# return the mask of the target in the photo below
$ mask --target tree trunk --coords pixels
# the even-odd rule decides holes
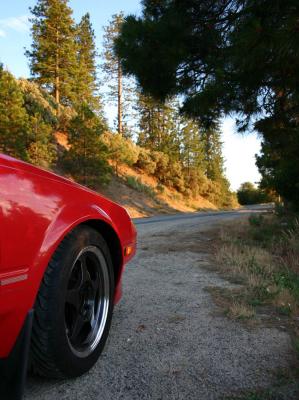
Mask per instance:
[[[55,80],[55,99],[59,107],[60,103],[60,91],[59,87],[60,83],[59,75],[57,73]]]
[[[122,105],[122,72],[120,60],[118,60],[118,133],[122,135],[123,131],[122,120],[122,112],[123,114]]]
[[[57,28],[56,33],[56,54],[55,77],[55,86],[54,90],[55,94],[55,99],[58,106],[57,115],[59,114],[60,96],[60,85],[59,66],[59,32]]]

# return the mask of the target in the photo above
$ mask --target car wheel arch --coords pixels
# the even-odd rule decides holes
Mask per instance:
[[[51,245],[51,251],[43,254],[46,259],[39,259],[37,264],[34,269],[37,275],[34,280],[35,282],[34,288],[31,292],[31,306],[34,307],[39,288],[42,282],[47,266],[61,241],[69,234],[78,227],[84,225],[88,226],[94,229],[99,233],[100,233],[106,242],[110,252],[113,266],[115,286],[119,283],[121,276],[123,261],[123,255],[122,246],[118,235],[114,228],[107,222],[101,219],[97,219],[90,217],[82,220],[68,229],[63,230],[59,236],[59,241],[56,241],[55,246]],[[43,268],[40,268],[41,264]]]
[[[123,253],[121,244],[118,236],[114,229],[109,224],[102,220],[96,219],[93,219],[85,221],[79,225],[85,225],[89,226],[94,229],[99,233],[100,233],[106,242],[109,249],[113,265],[114,273],[115,285],[117,285],[119,281],[121,274],[121,270],[123,263]]]

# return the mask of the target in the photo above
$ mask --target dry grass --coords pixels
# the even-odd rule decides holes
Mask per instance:
[[[299,221],[291,217],[282,219],[275,216],[270,217],[253,217],[248,221],[244,221],[240,224],[228,223],[219,231],[215,249],[215,256],[220,272],[233,281],[237,278],[242,282],[242,289],[233,289],[214,287],[209,290],[218,306],[232,319],[244,321],[252,327],[266,319],[266,324],[272,323],[277,327],[288,329],[292,340],[294,353],[297,357],[297,362],[287,371],[285,380],[268,391],[260,391],[245,394],[237,398],[241,400],[268,400],[294,398],[299,392],[298,367],[299,357]],[[292,397],[288,397],[288,383],[290,385],[292,393],[295,386],[297,388]],[[282,396],[284,390],[286,395]],[[273,394],[277,391],[278,395]]]
[[[231,318],[236,319],[247,319],[251,318],[255,315],[255,311],[253,307],[248,305],[244,303],[240,303],[235,301],[229,306],[228,310],[228,314]]]
[[[274,299],[273,302],[277,307],[281,308],[285,308],[291,310],[289,311],[295,310],[296,304],[294,297],[288,288],[284,288],[283,289],[278,291],[277,294]]]
[[[267,251],[261,248],[255,246],[251,246],[234,242],[229,244],[225,243],[217,249],[215,256],[218,263],[221,269],[236,278],[245,279],[251,283],[258,280],[260,283],[261,275],[264,279],[272,274],[275,268],[271,254]]]
[[[253,216],[247,221],[243,220],[239,223],[227,223],[219,229],[215,245],[215,256],[217,267],[225,277],[233,282],[243,283],[241,289],[228,289],[214,288],[212,292],[215,301],[231,318],[239,320],[248,320],[256,317],[260,320],[267,317],[267,323],[272,321],[276,324],[283,317],[284,325],[288,327],[293,339],[295,352],[299,353],[299,223],[295,218],[283,219],[273,216]],[[259,309],[262,305],[262,311],[259,315]]]

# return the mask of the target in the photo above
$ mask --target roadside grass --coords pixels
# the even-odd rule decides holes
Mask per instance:
[[[228,313],[228,314],[231,318],[236,319],[246,319],[251,318],[255,315],[255,311],[253,307],[250,305],[243,303],[235,301],[230,305],[229,304]]]
[[[138,191],[146,194],[153,198],[157,195],[152,187],[141,182],[141,180],[133,176],[127,176],[126,179],[126,184],[132,188]]]
[[[230,318],[237,320],[253,320],[257,322],[264,319],[269,323],[273,323],[278,326],[283,325],[291,334],[294,351],[299,361],[299,221],[298,217],[285,215],[279,216],[271,214],[252,215],[249,219],[222,225],[217,235],[214,253],[218,270],[230,281],[240,285],[235,289],[208,288],[217,303]]]
[[[297,219],[278,218],[277,216],[261,215],[250,217],[248,221],[243,221],[237,224],[227,224],[220,229],[219,242],[216,247],[215,256],[218,266],[225,275],[235,282],[243,284],[242,299],[245,305],[253,307],[264,305],[273,306],[278,314],[286,315],[292,317],[298,317],[299,307],[299,223]],[[236,309],[236,303],[233,308]]]

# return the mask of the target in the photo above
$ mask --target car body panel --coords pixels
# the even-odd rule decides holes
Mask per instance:
[[[135,253],[136,231],[125,209],[115,203],[84,187],[59,176],[6,156],[0,154],[0,327],[0,358],[7,357],[12,349],[29,310],[33,308],[35,300],[43,275],[52,256],[62,239],[77,225],[91,221],[100,221],[112,228],[118,238],[122,256],[121,264],[115,292],[115,303],[121,298],[121,276],[124,266]],[[131,245],[134,249],[130,256],[124,256],[124,249]]]

